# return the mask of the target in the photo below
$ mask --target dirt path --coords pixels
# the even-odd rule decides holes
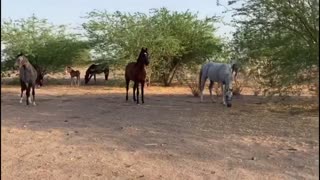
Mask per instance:
[[[220,103],[212,104],[207,96],[204,103],[199,103],[199,99],[189,95],[188,89],[182,88],[169,88],[151,87],[146,90],[146,104],[138,106],[131,102],[125,103],[124,88],[90,87],[77,89],[64,87],[52,87],[48,86],[37,91],[38,107],[27,107],[23,104],[19,104],[19,87],[2,87],[1,108],[1,175],[4,180],[21,179],[75,179],[209,179],[318,179],[319,175],[319,124],[318,111],[302,111],[284,110],[261,102],[261,98],[252,96],[236,97],[232,108],[225,108]],[[308,97],[303,100],[288,102],[297,106],[309,103]]]

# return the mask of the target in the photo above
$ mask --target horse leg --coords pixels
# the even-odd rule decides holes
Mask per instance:
[[[136,93],[135,95],[136,92],[137,84],[138,83],[134,82],[133,91],[133,100],[136,101]]]
[[[24,88],[21,87],[20,101],[21,104],[23,99],[23,94]]]
[[[94,79],[96,85],[96,74],[94,74]]]
[[[225,98],[225,84],[222,83],[222,100],[224,105],[226,105]]]
[[[209,89],[210,97],[213,103],[215,103],[215,102],[212,95],[212,91],[214,83],[214,82],[210,80]]]
[[[90,76],[88,78],[88,82],[89,82],[93,75],[94,74],[90,74]]]
[[[32,90],[33,102],[34,107],[36,105],[35,98],[35,86],[32,86]]]
[[[145,81],[141,82],[141,91],[142,105],[144,102],[144,88],[145,82],[143,82]]]
[[[30,95],[30,85],[28,85],[26,89],[26,103],[28,106],[30,102],[31,104]]]
[[[107,81],[108,80],[109,70],[110,69],[106,69],[104,73],[105,73],[105,80]]]
[[[137,94],[137,104],[139,104],[139,83],[138,81],[136,86]]]
[[[70,81],[71,79],[70,83],[71,82],[70,86],[72,86],[73,82],[73,78],[71,77]]]
[[[80,76],[78,76],[77,79],[78,83],[77,83],[79,87],[80,85]]]
[[[130,80],[128,79],[126,79],[126,101],[128,101],[128,96],[129,84]]]

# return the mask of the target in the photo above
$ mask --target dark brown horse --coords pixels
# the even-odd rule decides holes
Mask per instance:
[[[78,70],[74,70],[70,67],[68,67],[70,66],[66,67],[66,73],[69,73],[70,74],[71,82],[71,87],[73,83],[73,81],[74,83],[74,84],[79,86],[80,84],[80,71]],[[74,78],[76,78],[76,82],[75,83],[74,80]]]
[[[142,103],[144,103],[144,88],[146,76],[146,73],[145,66],[148,66],[149,62],[148,52],[147,48],[142,48],[138,57],[137,62],[132,62],[128,63],[125,70],[126,90],[126,101],[128,101],[128,96],[129,84],[130,80],[134,81],[133,94],[133,100],[137,102],[138,105],[139,103],[139,83],[141,83],[141,91]],[[137,95],[136,93],[137,98],[137,100],[135,96],[135,91],[137,91]]]
[[[37,76],[36,83],[37,87],[39,87],[43,86],[43,81],[45,73],[46,75],[46,70],[45,70],[38,65],[36,64],[32,64],[35,69],[37,72]]]
[[[93,76],[94,76],[95,84],[96,82],[96,74],[100,74],[100,73],[104,72],[105,76],[105,80],[108,80],[109,72],[109,66],[105,64],[92,64],[87,70],[85,76],[85,84],[87,84],[91,78]]]

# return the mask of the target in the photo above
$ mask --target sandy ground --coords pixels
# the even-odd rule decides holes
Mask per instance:
[[[125,102],[124,88],[115,88],[103,86],[91,86],[76,88],[72,88],[64,86],[46,86],[36,91],[38,105],[34,107],[19,103],[19,87],[3,86],[1,97],[1,175],[4,180],[51,179],[61,180],[68,179],[171,179],[273,179],[319,179],[319,112],[311,108],[312,99],[308,97],[292,98],[281,105],[272,103],[264,103],[263,98],[247,95],[234,98],[232,108],[223,107],[220,103],[211,103],[207,95],[204,103],[200,103],[199,99],[191,96],[188,89],[180,87],[173,88],[151,87],[147,88],[145,98],[146,104],[138,106],[132,102],[132,90],[130,90],[130,102]]]

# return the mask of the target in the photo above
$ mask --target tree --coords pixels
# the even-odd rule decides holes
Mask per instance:
[[[26,54],[31,63],[36,64],[42,67],[44,71],[48,72],[61,70],[67,65],[71,65],[76,62],[82,61],[87,61],[90,59],[83,59],[90,56],[86,42],[78,40],[79,37],[66,31],[66,26],[55,26],[49,23],[44,19],[39,19],[33,15],[26,19],[14,20],[7,20],[2,22],[1,29],[1,35],[2,39],[1,41],[5,46],[4,53],[6,54],[5,65],[12,67],[17,54],[22,53]]]
[[[214,29],[215,18],[207,18],[203,20],[198,19],[197,15],[188,11],[184,12],[171,12],[165,8],[151,10],[149,15],[141,13],[133,13],[135,14],[116,12],[112,14],[105,11],[91,11],[86,18],[89,20],[83,26],[87,33],[92,48],[104,58],[111,66],[124,68],[127,62],[136,60],[140,47],[148,47],[150,56],[151,62],[148,72],[152,75],[152,80],[161,80],[166,86],[170,85],[179,67],[193,67],[202,63],[212,56],[220,56],[223,44],[220,39],[214,36],[215,28]]]
[[[272,93],[284,93],[292,89],[294,86],[312,82],[318,79],[319,65],[319,0],[292,0],[288,1],[276,0],[272,1],[266,0],[249,0],[240,8],[236,8],[234,13],[235,21],[238,25],[233,42],[236,55],[242,63],[252,69],[252,74],[258,81],[261,86],[275,91]]]

